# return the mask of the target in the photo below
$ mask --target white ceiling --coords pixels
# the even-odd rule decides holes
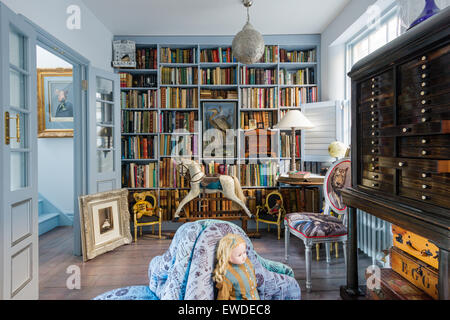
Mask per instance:
[[[242,4],[241,0],[82,0],[86,5],[114,35],[233,35],[241,30],[246,20],[246,9]],[[254,0],[254,4],[250,9],[251,22],[257,30],[266,35],[275,34],[320,34],[334,19],[351,0]]]

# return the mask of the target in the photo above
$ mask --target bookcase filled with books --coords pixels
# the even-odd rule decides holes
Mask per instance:
[[[162,208],[164,220],[171,220],[176,207],[189,190],[189,182],[179,175],[173,155],[198,160],[206,174],[230,174],[239,178],[246,194],[249,198],[249,206],[260,204],[267,192],[281,188],[276,181],[277,175],[289,171],[290,147],[290,133],[272,129],[287,111],[294,108],[301,109],[304,104],[319,101],[320,93],[320,38],[307,37],[307,41],[300,40],[296,42],[289,38],[273,38],[272,44],[267,41],[265,53],[259,62],[249,65],[238,63],[232,54],[231,37],[218,37],[218,43],[207,43],[200,37],[186,37],[181,45],[173,44],[163,37],[121,37],[115,39],[136,41],[137,65],[135,69],[117,69],[121,79],[122,143],[122,186],[132,191],[151,190],[155,192]],[[235,106],[233,122],[236,133],[233,151],[204,156],[205,141],[203,121],[207,121],[203,108],[208,103],[220,105],[230,103]],[[255,129],[275,131],[271,143],[275,145],[275,154],[245,154],[245,134]],[[231,205],[224,201],[211,201],[208,205],[226,209]],[[300,131],[296,143],[301,146]]]

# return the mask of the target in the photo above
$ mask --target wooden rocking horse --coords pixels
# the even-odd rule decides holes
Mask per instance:
[[[232,208],[236,210],[242,208],[249,217],[250,219],[254,217],[245,204],[246,198],[242,190],[241,185],[237,177],[225,175],[207,176],[202,172],[200,164],[198,162],[188,159],[176,160],[181,175],[186,177],[189,173],[191,190],[180,203],[174,215],[174,222],[178,221],[180,213],[184,206],[192,200],[200,195],[202,191],[206,194],[222,193],[226,198],[232,201]]]

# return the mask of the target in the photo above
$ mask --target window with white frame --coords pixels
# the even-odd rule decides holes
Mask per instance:
[[[371,27],[367,27],[362,30],[346,44],[346,53],[347,57],[346,70],[346,74],[348,73],[356,62],[398,37],[401,33],[401,25],[399,8],[397,5],[387,10]],[[344,140],[350,142],[350,138],[351,134],[350,129],[351,122],[350,107],[348,106],[345,111],[344,118]],[[346,75],[346,99],[351,100],[351,79]]]

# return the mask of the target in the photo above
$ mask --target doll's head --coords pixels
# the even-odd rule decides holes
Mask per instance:
[[[245,239],[241,236],[237,234],[228,234],[220,240],[218,247],[216,256],[217,260],[217,264],[214,273],[213,280],[217,282],[222,282],[224,276],[226,272],[226,268],[229,263],[234,264],[242,264],[246,261],[247,257],[246,250],[246,244]]]

